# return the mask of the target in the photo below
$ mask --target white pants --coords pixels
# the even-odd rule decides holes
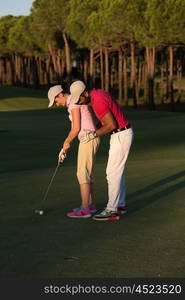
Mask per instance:
[[[125,178],[124,174],[125,166],[129,153],[133,138],[133,133],[132,128],[125,130],[111,135],[110,140],[110,145],[108,161],[106,171],[107,178],[108,184],[108,201],[106,209],[116,211],[117,207],[121,205],[126,205],[125,198],[126,191],[125,188]]]

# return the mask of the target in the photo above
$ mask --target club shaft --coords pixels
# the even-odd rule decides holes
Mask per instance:
[[[54,172],[49,184],[46,191],[44,195],[44,197],[42,201],[42,203],[46,200],[47,196],[53,181],[58,170],[60,164],[59,162]]]

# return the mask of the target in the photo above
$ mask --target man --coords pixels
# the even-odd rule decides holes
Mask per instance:
[[[90,102],[94,111],[102,126],[95,131],[87,132],[81,139],[81,143],[85,143],[95,138],[110,133],[110,145],[108,161],[106,171],[108,186],[108,202],[106,208],[99,214],[94,215],[93,220],[119,220],[119,214],[126,214],[125,189],[125,175],[124,177],[125,164],[127,160],[132,142],[133,136],[133,132],[131,126],[125,117],[117,103],[110,94],[103,90],[97,89],[87,90],[82,88],[85,84],[81,81],[76,81],[70,86],[71,99],[71,103],[85,104]]]

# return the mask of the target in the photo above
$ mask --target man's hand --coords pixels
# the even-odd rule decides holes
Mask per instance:
[[[95,131],[87,131],[82,137],[81,135],[80,142],[82,143],[86,143],[93,139],[97,137],[97,135]]]
[[[63,149],[63,147],[59,153],[58,157],[58,161],[62,163],[66,157],[66,153]]]

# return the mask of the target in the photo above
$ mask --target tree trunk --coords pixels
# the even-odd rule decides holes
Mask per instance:
[[[13,53],[10,57],[10,73],[11,71],[10,78],[10,83],[11,85],[15,85],[15,66],[14,62],[15,62]]]
[[[134,108],[137,108],[136,90],[136,71],[135,54],[135,41],[131,41],[131,69],[131,77],[130,82],[131,80],[131,90],[133,101]]]
[[[21,85],[22,83],[22,78],[21,73],[22,75],[21,66],[21,59],[20,55],[18,56],[17,57],[17,71],[18,85]]]
[[[19,56],[18,59],[18,71],[19,85],[22,85],[22,69],[21,56]]]
[[[27,75],[27,84],[30,85],[31,85],[31,60],[29,56],[27,58],[27,71],[26,69],[27,73],[26,71]]]
[[[160,81],[160,104],[163,104],[164,102],[164,79],[165,81],[164,76],[165,69],[164,60],[164,54],[162,49],[161,58],[161,67],[160,74],[161,72]]]
[[[49,86],[51,82],[50,73],[50,66],[51,68],[50,63],[51,65],[50,59],[50,55],[46,60],[46,81]]]
[[[39,84],[39,79],[37,67],[36,59],[33,55],[32,60],[32,70],[33,80],[34,88],[38,88],[40,83]]]
[[[15,56],[15,84],[18,85],[20,84],[19,74],[19,70],[18,72],[19,68],[19,58],[16,54]]]
[[[123,59],[123,74],[124,90],[124,103],[127,107],[128,105],[128,85],[127,70],[127,58],[124,52]]]
[[[54,73],[56,74],[54,74],[58,83],[60,82],[58,69],[57,60],[57,56],[53,48],[52,47],[52,46],[49,42],[48,44],[48,49],[52,59],[54,69]]]
[[[106,48],[104,48],[105,58],[105,89],[108,93],[109,91],[109,60],[108,49]]]
[[[42,64],[42,61],[40,57],[37,57],[37,69],[38,71],[39,81],[42,85],[43,77],[43,73],[42,66],[43,68]]]
[[[119,85],[118,83],[119,94],[118,98],[120,103],[124,102],[123,101],[123,60],[122,53],[121,49],[119,49],[118,54],[118,77]]]
[[[71,79],[72,65],[71,60],[70,49],[66,33],[63,30],[62,34],[64,42],[65,48],[66,65],[67,80],[68,86],[70,83]]]
[[[182,77],[182,68],[183,70],[182,65],[182,61],[181,54],[179,59],[177,59],[177,74],[178,90],[177,100],[176,102],[180,103],[182,95],[181,83]]]
[[[143,65],[143,79],[144,93],[144,105],[147,105],[147,101],[148,101],[147,97],[148,93],[147,78],[147,68],[146,59],[145,57],[145,61]]]
[[[88,82],[90,89],[92,89],[94,85],[94,50],[92,49],[90,49],[90,56],[89,71],[89,75]]]
[[[25,57],[23,56],[21,56],[21,73],[22,77],[21,75],[22,80],[21,80],[23,87],[26,87],[27,84],[26,79],[26,72]]]
[[[141,84],[142,70],[142,66],[139,55],[138,57],[138,66],[137,70],[138,68],[138,73],[136,83],[136,99],[137,103],[139,102],[139,98],[140,94]]]
[[[171,46],[169,46],[169,57],[170,61],[169,76],[169,87],[170,99],[171,107],[171,111],[175,111],[174,98],[173,82],[173,74],[174,60],[173,47]]]
[[[10,61],[9,57],[6,57],[6,81],[7,85],[11,85],[11,74]]]
[[[101,47],[100,52],[100,65],[101,79],[101,89],[104,89],[104,64],[103,51]]]
[[[6,60],[6,81],[7,85],[11,85],[10,80],[11,82],[11,77],[10,62],[9,57],[7,57]]]
[[[3,84],[3,60],[0,56],[0,84]]]
[[[61,53],[61,52],[58,48],[57,55],[57,65],[59,76],[59,81],[61,82],[63,74],[62,66]]]
[[[109,62],[110,68],[110,85],[112,91],[114,84],[114,62],[111,60],[110,64]]]
[[[5,84],[7,84],[7,61],[6,57],[3,57],[2,60],[2,82],[3,86]]]
[[[41,62],[40,57],[35,57],[36,64],[36,68],[38,77],[38,83],[39,81],[38,86],[38,88],[41,82]]]
[[[88,78],[88,63],[86,55],[84,58],[83,67],[83,77],[85,82],[87,82]]]
[[[155,48],[148,48],[147,46],[146,50],[146,54],[147,70],[147,85],[148,93],[147,97],[148,101],[147,100],[150,109],[153,110],[155,110],[154,95],[154,78],[155,60]]]
[[[168,55],[166,55],[166,98],[168,101],[169,97],[169,66],[168,59]]]

